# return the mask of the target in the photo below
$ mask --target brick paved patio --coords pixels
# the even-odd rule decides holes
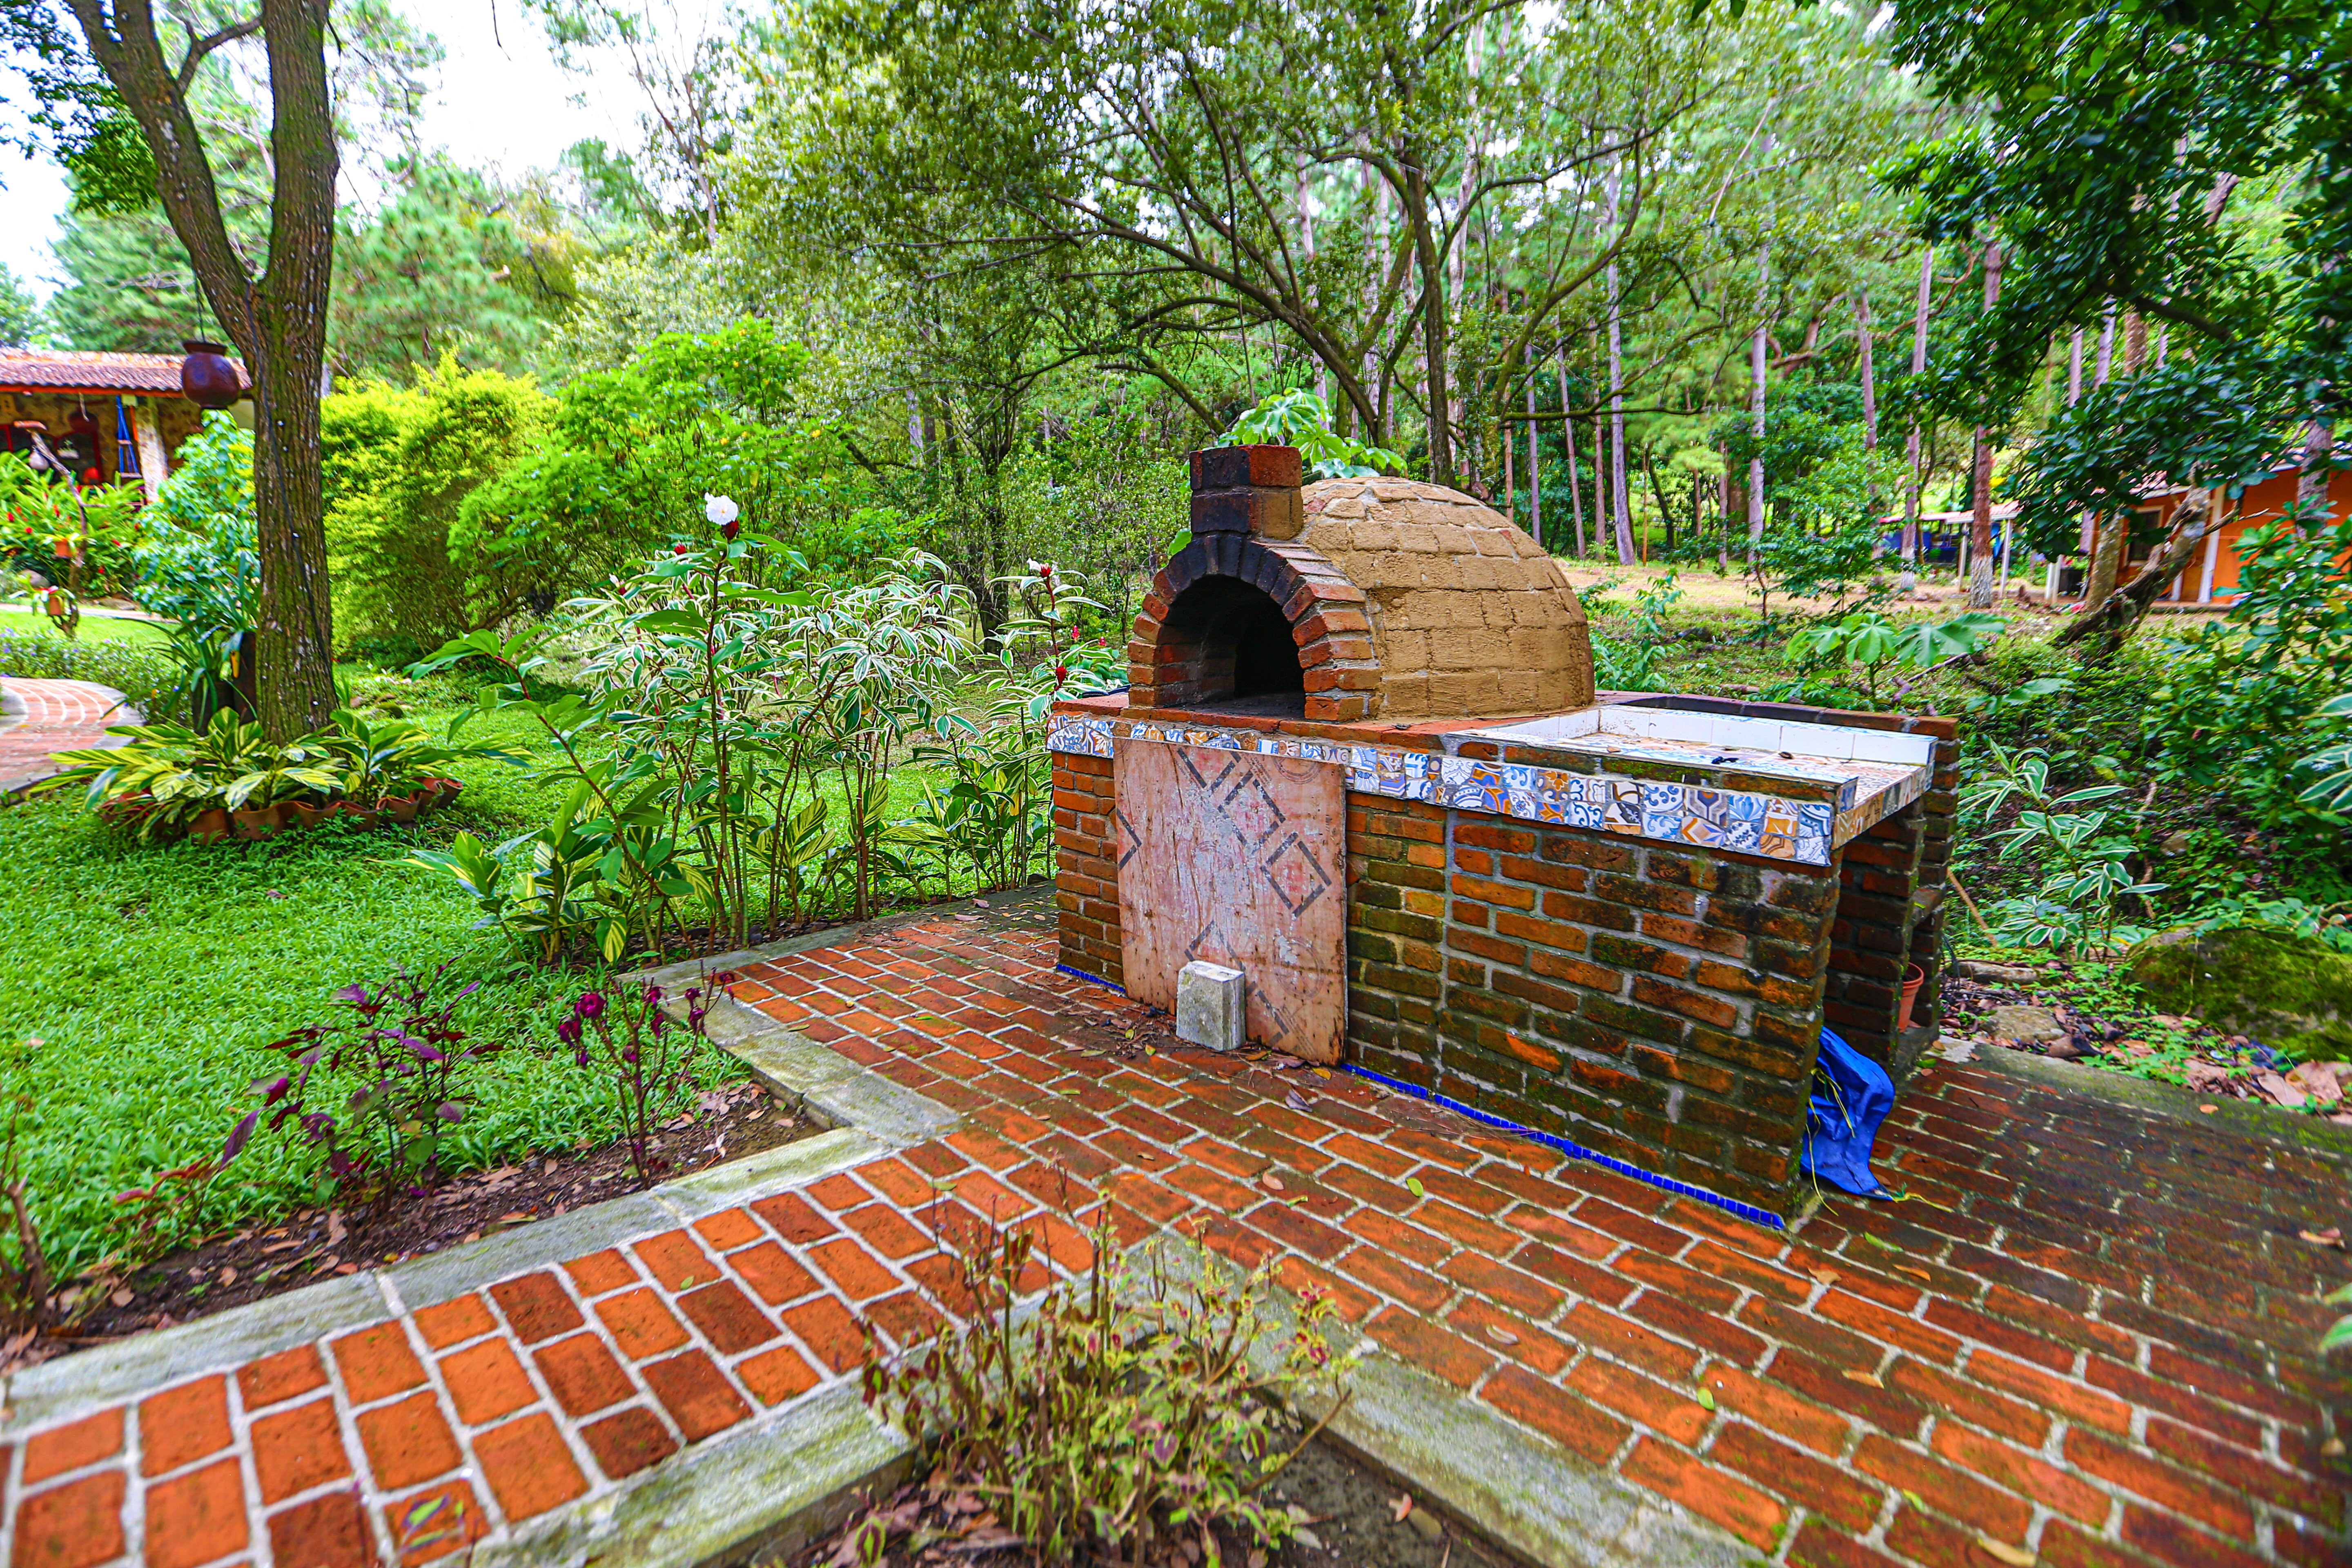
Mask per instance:
[[[48,759],[54,752],[100,747],[112,743],[104,732],[108,725],[138,721],[138,714],[122,707],[122,693],[92,681],[0,677],[0,795],[22,787],[58,771]]]
[[[1025,905],[999,902],[752,966],[738,994],[835,1051],[962,1113],[961,1131],[554,1267],[489,1279],[446,1300],[5,1437],[12,1564],[362,1563],[370,1547],[417,1562],[577,1509],[770,1406],[839,1390],[857,1361],[861,1311],[898,1341],[939,1321],[922,1289],[943,1279],[931,1226],[947,1218],[1035,1216],[1066,1265],[1086,1255],[1059,1205],[1111,1177],[1129,1238],[1166,1225],[1245,1262],[1278,1256],[1288,1280],[1326,1289],[1372,1340],[1563,1451],[1736,1536],[1760,1558],[1834,1568],[2000,1563],[1979,1542],[2031,1546],[2044,1564],[2198,1567],[2346,1562],[2345,1382],[2309,1353],[2327,1313],[2315,1299],[2352,1269],[2295,1232],[2348,1223],[2344,1159],[1940,1062],[1912,1089],[1882,1142],[1882,1166],[1912,1194],[1892,1206],[1838,1200],[1785,1236],[1458,1121],[1355,1080],[1171,1050],[1120,996],[1054,970],[1052,932]]]

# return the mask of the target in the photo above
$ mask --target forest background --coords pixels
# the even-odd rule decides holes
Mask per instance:
[[[337,527],[339,637],[347,647],[428,645],[580,582],[681,522],[633,484],[582,505],[581,478],[649,435],[620,391],[648,385],[640,353],[663,333],[714,334],[761,321],[777,345],[760,387],[716,388],[667,414],[673,443],[756,448],[760,526],[844,564],[920,542],[948,560],[992,619],[1005,612],[1000,582],[1031,558],[1056,559],[1119,592],[1163,553],[1180,521],[1178,460],[1272,391],[1314,390],[1339,432],[1402,453],[1411,469],[1507,504],[1560,552],[1743,563],[1749,532],[1788,541],[1784,576],[1837,542],[1832,584],[1855,575],[1916,477],[1927,510],[1968,505],[1975,429],[1924,395],[1980,311],[1982,257],[1964,243],[1927,246],[1890,169],[1969,126],[1969,112],[1921,89],[1883,24],[1837,6],[1692,15],[1678,5],[1370,16],[1290,6],[1249,51],[1202,47],[1233,20],[1215,5],[1120,7],[1083,47],[1054,7],[1011,0],[959,11],[952,33],[912,10],[855,0],[707,17],[562,3],[539,17],[562,51],[617,50],[642,100],[639,145],[576,144],[553,167],[507,179],[460,166],[420,140],[420,110],[441,54],[428,31],[380,4],[338,6],[333,66],[348,175],[335,260],[329,426],[379,447],[397,426],[421,460],[390,556],[361,547],[388,526],[374,489]],[[64,286],[44,309],[0,279],[0,339],[169,353],[208,323],[184,257],[159,207],[69,212],[56,250]],[[233,229],[257,252],[268,232],[267,85],[235,43],[206,56],[194,81]],[[2055,340],[2009,419],[1990,432],[1997,468],[2067,397],[2065,342]],[[2242,189],[2220,221],[2257,252],[2278,246],[2289,191]],[[2111,332],[2074,384],[2124,371],[2126,344]],[[653,374],[677,395],[707,369],[672,354]],[[673,504],[730,477],[674,470]],[[2158,322],[2129,352],[2160,364],[2170,330]],[[393,604],[422,564],[440,587]],[[226,20],[186,6],[199,34]]]

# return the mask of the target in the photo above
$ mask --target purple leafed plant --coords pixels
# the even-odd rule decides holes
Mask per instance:
[[[705,1037],[709,1003],[718,989],[740,978],[735,972],[723,970],[704,976],[704,984],[683,990],[688,1019],[682,1027],[662,1008],[663,988],[651,983],[625,984],[610,995],[592,988],[575,999],[570,1016],[557,1024],[557,1037],[573,1050],[578,1066],[602,1070],[614,1083],[632,1170],[640,1182],[649,1182],[672,1163],[654,1152],[654,1134],[693,1085],[693,1041]]]
[[[419,978],[403,969],[381,984],[350,984],[333,994],[343,1015],[325,1024],[307,1025],[267,1047],[288,1058],[289,1071],[256,1082],[263,1102],[241,1120],[229,1136],[219,1164],[234,1161],[258,1130],[289,1131],[323,1155],[317,1178],[320,1197],[352,1205],[423,1192],[442,1179],[438,1161],[442,1142],[476,1099],[470,1068],[501,1050],[498,1042],[473,1041],[453,1023],[457,1005],[478,986],[470,983],[446,996],[447,965]]]

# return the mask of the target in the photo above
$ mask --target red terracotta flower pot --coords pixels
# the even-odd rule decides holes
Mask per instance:
[[[400,823],[413,822],[427,797],[423,791],[415,794],[404,795],[386,795],[378,801],[378,810],[384,816]]]
[[[274,803],[267,805],[241,807],[230,814],[235,836],[242,840],[257,840],[274,836],[283,826],[279,806]]]
[[[1898,1032],[1911,1028],[1916,998],[1924,984],[1924,972],[1918,965],[1909,965],[1906,969],[1901,990],[1901,1003],[1898,1022]]]
[[[191,837],[202,843],[216,843],[228,838],[230,831],[230,818],[226,809],[216,807],[201,811],[194,817],[189,829]]]
[[[135,795],[117,797],[103,802],[97,809],[98,818],[112,826],[135,826],[155,810],[155,803],[149,793],[143,791]]]

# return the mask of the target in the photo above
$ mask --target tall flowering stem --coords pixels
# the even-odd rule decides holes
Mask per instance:
[[[572,1049],[577,1066],[599,1071],[613,1083],[633,1173],[642,1183],[651,1182],[673,1163],[656,1152],[656,1132],[693,1085],[694,1042],[707,1037],[706,1021],[710,1002],[721,988],[740,978],[735,972],[721,970],[682,992],[688,1014],[681,1027],[663,1006],[664,989],[652,982],[624,984],[610,994],[593,989],[581,993],[555,1030],[560,1039]]]

